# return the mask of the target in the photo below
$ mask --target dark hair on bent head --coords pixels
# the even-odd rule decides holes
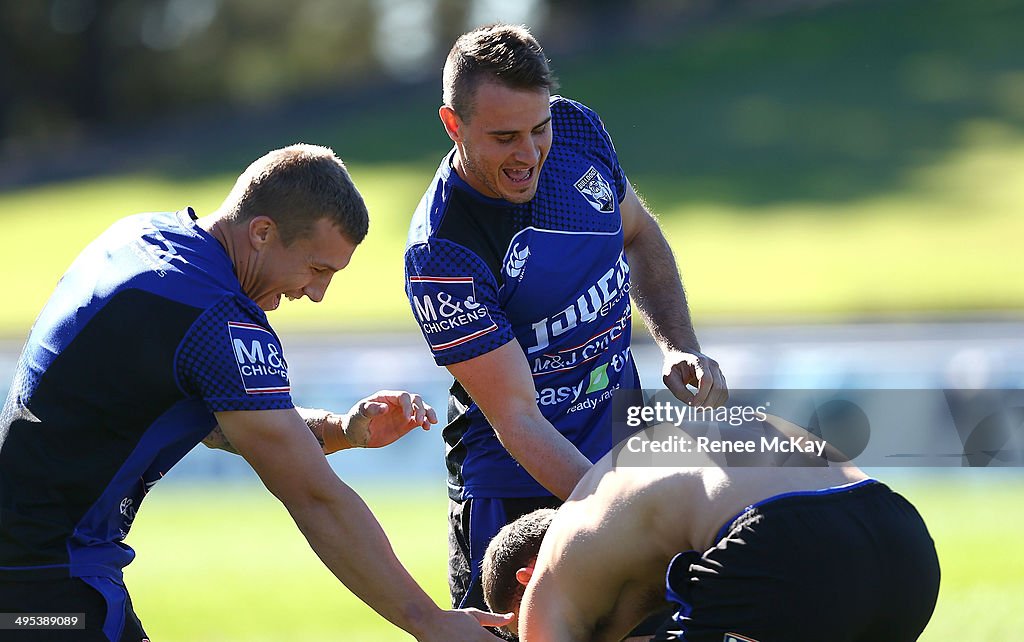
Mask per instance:
[[[515,576],[517,571],[529,565],[536,559],[543,539],[557,510],[546,508],[531,512],[504,526],[494,537],[489,544],[483,557],[482,570],[482,581],[485,600],[488,606],[493,612],[506,613],[521,599],[524,589]]]
[[[329,219],[352,243],[358,244],[366,237],[369,223],[368,211],[344,164],[329,148],[314,145],[297,144],[272,151],[255,161],[240,175],[221,208],[232,222],[244,222],[262,214],[271,218],[277,226],[283,243],[287,246],[297,239],[308,237],[314,224],[321,218]]]
[[[557,82],[540,45],[525,26],[519,25],[495,24],[478,28],[459,37],[448,54],[443,73],[443,102],[450,107],[464,120],[469,121],[473,111],[473,102],[477,86],[489,80],[494,80],[515,89],[547,89],[551,91],[557,88]]]

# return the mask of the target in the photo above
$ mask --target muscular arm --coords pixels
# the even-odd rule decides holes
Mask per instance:
[[[514,340],[491,352],[460,363],[449,365],[448,369],[461,384],[481,409],[504,447],[536,480],[557,497],[565,499],[591,466],[591,462],[542,415],[537,405],[534,385],[528,363],[520,345]]]
[[[322,451],[326,454],[353,447],[351,443],[347,440],[335,442],[329,448],[324,441],[324,430],[326,422],[336,422],[340,423],[344,420],[344,416],[331,413],[325,410],[317,409],[295,408],[306,424],[310,432],[320,445]],[[219,424],[201,442],[210,449],[219,449],[236,455],[240,454],[224,434]]]
[[[700,351],[700,345],[693,328],[684,288],[673,253],[658,224],[630,185],[627,193],[620,206],[623,223],[624,245],[630,268],[630,292],[653,338],[663,351],[671,349],[683,352]]]
[[[558,575],[544,572],[538,567],[523,597],[520,608],[518,636],[522,642],[574,642],[578,640],[590,640],[594,622],[587,622],[586,611],[578,607],[571,598],[573,586],[566,586],[560,579]]]
[[[664,560],[644,543],[647,530],[644,509],[638,506],[627,488],[621,496],[613,490],[619,487],[615,479],[595,492],[585,484],[600,470],[596,467],[581,484],[586,492],[575,491],[567,504],[560,509],[544,540],[531,581],[524,594],[520,614],[520,636],[526,642],[585,640],[618,642],[651,611],[664,606],[663,595]]]
[[[394,442],[416,427],[421,427],[426,430],[437,421],[436,412],[418,395],[403,391],[382,390],[359,401],[344,416],[326,410],[297,408],[310,433],[318,442],[324,455],[354,447],[380,448]],[[238,452],[224,434],[220,426],[216,426],[202,442],[209,447],[221,449],[237,454]]]
[[[623,228],[625,252],[630,266],[630,293],[653,338],[665,356],[664,380],[667,387],[680,399],[698,405],[718,406],[724,403],[728,395],[726,383],[716,362],[703,354],[694,330],[683,285],[673,253],[658,224],[630,185],[620,207]],[[686,388],[686,383],[698,387],[696,395],[691,394]]]
[[[357,494],[334,475],[316,441],[297,412],[288,410],[222,412],[215,415],[225,437],[252,466],[266,486],[286,507],[301,531],[324,564],[354,593],[389,621],[421,639],[459,639],[486,640],[490,638],[470,615],[441,611],[418,585],[399,562],[379,524]]]

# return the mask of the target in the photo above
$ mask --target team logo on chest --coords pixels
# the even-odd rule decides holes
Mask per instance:
[[[607,180],[599,173],[595,167],[591,166],[588,170],[575,184],[576,189],[580,192],[597,211],[604,213],[610,213],[614,211],[615,201],[613,190]]]

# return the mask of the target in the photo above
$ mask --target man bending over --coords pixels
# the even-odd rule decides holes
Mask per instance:
[[[783,467],[768,455],[750,455],[739,468],[711,458],[704,465],[684,468],[617,468],[613,451],[584,476],[562,508],[535,511],[504,527],[491,543],[485,555],[483,577],[485,597],[491,610],[516,613],[507,629],[528,642],[621,640],[643,617],[663,606],[666,596],[678,609],[653,640],[686,640],[692,642],[908,641],[917,639],[931,616],[938,593],[939,567],[934,544],[920,515],[907,500],[851,464],[809,454],[792,455]],[[771,416],[757,428],[775,434],[809,433]],[[710,425],[724,439],[744,436],[738,431]],[[706,430],[705,424],[689,428],[690,432]]]

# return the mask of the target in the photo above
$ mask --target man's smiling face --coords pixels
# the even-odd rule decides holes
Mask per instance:
[[[447,107],[442,107],[441,116],[449,134],[456,144],[455,169],[467,183],[482,194],[514,203],[526,203],[536,195],[541,169],[552,145],[550,94],[547,89],[515,89],[493,81],[480,84],[475,90],[472,103],[472,113],[465,119]]]

